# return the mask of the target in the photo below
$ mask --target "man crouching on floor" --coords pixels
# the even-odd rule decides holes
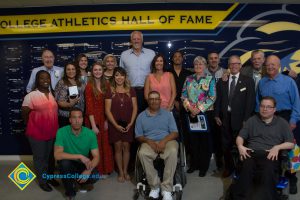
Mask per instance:
[[[63,176],[62,181],[65,189],[65,193],[68,199],[74,199],[76,194],[75,186],[76,182],[81,185],[84,184],[90,184],[94,183],[99,179],[99,175],[95,167],[96,167],[99,161],[99,153],[97,141],[95,133],[91,130],[83,126],[82,127],[83,119],[83,115],[82,111],[78,108],[74,108],[69,112],[69,117],[70,125],[63,127],[58,130],[55,143],[54,154],[55,158],[58,162],[59,167],[60,175]],[[89,157],[90,153],[92,158],[91,160]]]

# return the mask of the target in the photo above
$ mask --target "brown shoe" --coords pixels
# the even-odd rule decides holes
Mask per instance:
[[[230,175],[233,173],[228,170],[224,170],[222,174],[222,178],[226,178],[230,176]]]

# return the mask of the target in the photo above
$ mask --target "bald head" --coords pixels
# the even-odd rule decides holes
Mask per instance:
[[[279,57],[278,57],[275,55],[271,55],[267,57],[266,62],[266,68],[268,76],[273,79],[279,72],[279,70],[281,66]]]

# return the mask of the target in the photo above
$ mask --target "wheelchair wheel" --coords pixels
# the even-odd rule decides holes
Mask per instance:
[[[182,191],[175,191],[173,194],[173,200],[181,200],[182,198]]]
[[[145,199],[145,190],[144,192],[142,188],[137,189],[135,190],[135,194],[133,198],[133,200],[141,200]]]
[[[138,157],[138,155],[136,156],[135,169],[135,184],[140,183],[138,182],[143,182],[143,180],[145,177],[144,171],[141,163]]]

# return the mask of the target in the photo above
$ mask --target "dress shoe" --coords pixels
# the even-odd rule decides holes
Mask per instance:
[[[290,182],[289,189],[289,193],[292,194],[297,194],[297,184],[295,183]]]
[[[206,174],[206,170],[205,172],[203,171],[199,171],[199,177],[204,177]]]
[[[47,192],[51,192],[52,190],[52,188],[46,183],[42,183],[44,184],[39,184],[40,188],[45,191]]]
[[[54,179],[50,179],[52,180],[47,181],[47,183],[55,187],[56,187],[60,185],[58,181]]]
[[[197,168],[191,167],[187,170],[187,173],[193,173],[196,169]]]

